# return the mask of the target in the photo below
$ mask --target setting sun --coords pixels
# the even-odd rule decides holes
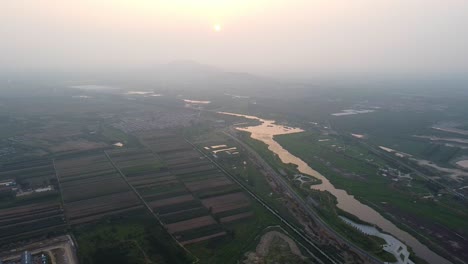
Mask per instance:
[[[0,0],[0,229],[0,264],[39,263],[73,264],[196,263],[315,263],[468,264],[468,227],[468,0]]]

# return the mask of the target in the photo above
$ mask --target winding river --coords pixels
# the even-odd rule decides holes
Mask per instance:
[[[269,150],[277,154],[283,163],[290,163],[295,164],[300,172],[314,177],[320,179],[323,183],[310,187],[316,190],[327,191],[336,197],[338,202],[337,206],[341,209],[352,214],[369,223],[371,223],[379,227],[384,231],[391,234],[411,247],[417,256],[425,260],[429,263],[448,264],[450,262],[429,249],[410,234],[400,229],[369,206],[361,203],[344,190],[335,188],[328,179],[312,168],[306,163],[283,148],[279,143],[274,140],[274,136],[279,135],[303,132],[301,128],[293,128],[275,124],[275,120],[265,120],[255,116],[246,115],[224,112],[218,113],[235,116],[261,121],[261,125],[246,127],[238,127],[237,129],[243,131],[250,132],[253,139],[259,140],[267,144]]]

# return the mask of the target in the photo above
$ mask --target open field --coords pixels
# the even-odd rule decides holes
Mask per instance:
[[[242,193],[234,193],[232,194],[228,194],[226,195],[213,197],[201,200],[205,207],[209,208],[215,214],[223,212],[241,208],[249,205],[249,199]]]
[[[344,141],[338,137],[330,137],[330,141],[324,142],[319,142],[320,134],[306,133],[276,137],[276,140],[293,154],[300,157],[318,171],[327,177],[336,187],[344,189],[361,201],[371,206],[389,218],[394,220],[403,228],[411,227],[409,231],[419,237],[424,236],[423,240],[446,256],[455,254],[460,259],[466,258],[465,252],[461,250],[466,243],[464,237],[468,231],[468,227],[463,219],[467,218],[466,211],[466,205],[458,201],[457,197],[438,188],[434,188],[432,184],[424,179],[412,174],[405,176],[404,169],[383,158],[371,153],[366,149],[349,141]],[[404,172],[395,174],[382,173],[382,168],[391,167]],[[389,173],[393,169],[384,169]]]
[[[159,217],[171,234],[178,238],[179,241],[189,240],[194,243],[204,236],[201,232],[199,237],[193,233],[189,238],[184,239],[183,234],[203,226],[190,221],[196,221],[197,218],[207,220],[208,225],[217,225],[216,221],[210,216],[208,211],[190,192],[180,180],[166,165],[166,161],[159,155],[144,149],[139,150],[123,150],[108,152],[109,156],[112,160],[125,176],[129,182],[137,191],[142,197],[150,208],[159,215]],[[135,156],[144,157],[148,157],[138,161],[141,167],[152,167],[150,170],[143,169],[136,171],[129,171],[128,168],[135,165],[133,161]],[[154,164],[160,164],[155,167]],[[189,225],[191,222],[193,226]]]
[[[51,159],[33,159],[31,160],[22,160],[14,162],[7,163],[0,165],[0,181],[12,179],[16,181],[17,185],[19,185],[25,189],[33,189],[39,187],[45,186],[49,184],[53,184],[56,178],[55,175],[55,171]]]
[[[193,219],[178,222],[170,224],[165,225],[171,234],[172,233],[180,232],[210,225],[216,224],[215,220],[210,216],[200,216],[202,217],[191,218]]]
[[[62,207],[60,201],[60,194],[56,191],[57,187],[54,167],[51,160],[45,159],[35,159],[12,162],[0,165],[0,182],[10,182],[9,186],[0,186],[0,245],[7,246],[9,242],[18,241],[18,240],[43,237],[55,233],[59,234],[65,231],[67,227]]]
[[[250,157],[241,157],[240,162],[233,163],[232,159],[221,161],[228,169],[248,183],[248,187],[253,189],[266,200],[271,201],[271,205],[275,205],[281,213],[287,217],[289,211],[295,217],[291,219],[291,223],[298,221],[298,225],[306,226],[307,235],[320,245],[320,248],[329,254],[340,263],[347,261],[351,263],[362,263],[369,254],[362,254],[363,258],[356,256],[356,252],[362,253],[361,248],[356,251],[350,250],[350,244],[356,250],[356,244],[343,243],[343,237],[348,235],[361,242],[370,240],[364,235],[360,235],[356,232],[350,235],[351,228],[347,228],[347,234],[341,234],[341,232],[331,232],[330,223],[332,219],[339,219],[336,214],[336,206],[333,200],[326,206],[322,206],[333,213],[322,218],[326,220],[327,224],[323,224],[323,220],[318,219],[316,208],[312,209],[313,213],[309,211],[305,212],[307,204],[316,204],[316,202],[310,202],[308,197],[309,190],[306,184],[297,184],[294,177],[298,172],[294,166],[282,163],[278,156],[269,151],[266,144],[252,139],[243,133],[238,136],[241,137],[249,144],[240,144],[242,150],[246,150]],[[369,244],[363,247],[373,253],[373,255],[385,261],[390,261],[393,259],[387,254],[381,254],[381,243],[371,242],[375,247],[369,249]],[[257,173],[265,177],[266,183],[269,188],[264,188],[264,184],[261,178],[251,177],[252,165],[259,169]],[[289,210],[283,213],[282,207],[275,203],[275,199],[270,199],[278,195]],[[260,153],[262,153],[262,156],[256,155],[253,148]],[[303,206],[297,202],[304,200]],[[268,159],[268,163],[262,160],[262,158]],[[267,164],[271,162],[273,167]],[[291,199],[294,195],[297,199]],[[374,256],[372,261],[376,261]],[[233,139],[236,137],[229,137]]]
[[[243,212],[245,213],[241,213],[229,216],[224,217],[219,220],[223,223],[228,223],[236,221],[242,219],[246,218],[251,217],[254,215],[252,212]]]
[[[31,202],[30,204],[7,209],[0,209],[0,243],[5,246],[8,242],[35,237],[44,236],[55,233],[60,233],[66,231],[66,225],[63,210],[58,202]]]
[[[81,224],[86,222],[95,221],[107,215],[125,212],[140,208],[142,207],[139,200],[107,159],[103,153],[92,155],[81,157],[55,160],[55,164],[65,207],[65,211],[67,218],[71,224]]]
[[[194,140],[198,148],[210,156],[222,167],[231,174],[231,178],[237,178],[238,182],[242,182],[242,186],[253,192],[265,202],[288,223],[301,230],[304,226],[306,236],[309,238],[323,250],[322,253],[313,251],[314,247],[309,244],[309,241],[305,242],[302,237],[293,232],[291,233],[295,239],[301,240],[307,247],[306,251],[309,255],[312,248],[313,254],[321,255],[324,252],[338,263],[342,263],[346,261],[351,261],[348,263],[362,263],[364,260],[351,251],[348,246],[343,244],[330,235],[316,224],[314,219],[304,213],[302,209],[291,199],[291,193],[284,193],[284,187],[273,179],[273,174],[270,170],[266,171],[266,167],[251,157],[251,153],[247,151],[246,147],[220,131],[209,131],[211,132],[198,137]],[[239,155],[234,156],[226,155],[223,156],[213,155],[210,146],[227,145],[229,149],[235,146],[239,151]],[[253,219],[259,217],[257,213],[251,218],[248,213],[242,207],[225,216],[229,218],[245,217],[241,222],[249,222]],[[287,176],[286,172],[293,169],[291,166],[285,164],[277,167],[283,177]],[[218,215],[223,219],[225,217],[222,213]],[[269,159],[269,154],[264,156]]]
[[[205,263],[218,263],[222,258],[225,263],[234,263],[240,259],[243,252],[254,246],[254,239],[260,231],[258,228],[278,223],[276,219],[257,204],[252,204],[251,199],[242,192],[238,185],[234,183],[221,172],[181,137],[173,134],[158,131],[140,132],[138,136],[144,145],[150,147],[153,158],[138,164],[149,165],[155,162],[162,165],[152,170],[129,173],[124,173],[126,166],[132,166],[133,157],[146,155],[148,150],[123,149],[116,151],[108,151],[109,156],[126,177],[129,182],[150,206],[167,229],[181,244],[185,246]]]
[[[78,255],[80,263],[98,264],[105,263],[157,263],[166,264],[189,263],[193,261],[172,239],[162,227],[144,210],[135,210],[130,214],[125,214],[119,217],[109,216],[105,222],[98,222],[93,225],[87,225],[75,227],[75,234],[79,246]]]

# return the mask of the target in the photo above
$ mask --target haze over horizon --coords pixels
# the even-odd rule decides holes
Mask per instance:
[[[174,61],[191,60],[229,70],[284,77],[304,77],[318,75],[364,74],[370,75],[439,76],[461,76],[468,72],[468,2],[460,0],[406,0],[385,1],[365,0],[343,1],[334,0],[286,1],[182,1],[118,0],[81,1],[69,0],[57,1],[47,0],[35,1],[31,0],[13,1],[7,0],[0,4],[0,31],[2,38],[0,45],[0,70],[5,72],[58,71],[85,71],[142,68]]]
[[[171,264],[215,263],[373,264],[378,263],[411,264],[468,264],[468,123],[468,0],[0,0],[0,264],[36,263],[73,264],[123,264],[146,263]]]

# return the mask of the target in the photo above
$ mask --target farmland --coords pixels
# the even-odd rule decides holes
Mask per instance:
[[[93,155],[55,160],[55,166],[58,176],[67,219],[71,225],[86,223],[97,220],[105,216],[120,213],[131,211],[142,207],[141,203],[103,153],[99,153]]]
[[[62,232],[66,229],[66,224],[64,220],[63,211],[59,203],[57,202],[31,202],[30,204],[6,209],[0,209],[0,241],[2,244],[8,242],[16,240],[25,239],[32,237],[48,235],[49,233]]]
[[[137,136],[150,150],[135,149],[119,150],[108,152],[109,156],[130,183],[137,191],[156,214],[160,220],[166,227],[169,233],[183,245],[187,245],[217,238],[225,237],[228,233],[226,229],[221,223],[221,217],[237,216],[230,221],[246,219],[252,215],[247,213],[250,209],[251,203],[249,199],[239,188],[214,166],[211,162],[207,160],[181,137],[164,132],[153,132],[149,133],[141,133]],[[237,200],[229,202],[230,197],[236,197]]]
[[[204,263],[218,263],[222,261],[228,263],[236,263],[246,251],[253,249],[258,241],[259,236],[267,226],[280,225],[279,221],[257,202],[253,202],[241,189],[239,185],[235,183],[215,166],[212,162],[186,142],[177,131],[152,131],[140,132],[135,135],[146,148],[125,148],[105,151],[112,162],[147,205],[171,235],[175,239]]]
[[[98,264],[103,263],[157,263],[166,264],[189,263],[193,261],[180,247],[178,247],[168,234],[155,220],[147,211],[140,209],[138,210],[133,210],[131,214],[125,214],[118,216],[114,215],[107,218],[106,221],[97,222],[91,225],[79,225],[74,228],[74,232],[79,246],[78,256],[80,263]]]
[[[15,180],[17,184],[23,189],[32,189],[54,183],[56,179],[55,175],[55,171],[51,160],[47,159],[32,159],[30,160],[23,160],[2,164],[0,167],[0,181],[5,180],[11,179]]]
[[[63,209],[60,202],[60,196],[59,192],[55,191],[56,187],[55,172],[51,161],[46,159],[38,159],[27,161],[20,161],[3,164],[0,168],[0,181],[11,183],[7,186],[1,186],[0,207],[0,244],[5,246],[9,242],[19,241],[18,240],[44,237],[51,234],[57,234],[65,232],[67,226],[65,220]],[[45,186],[50,186],[50,189],[41,189]]]
[[[358,262],[364,261],[352,253],[349,248],[345,249],[341,243],[337,238],[330,235],[328,230],[323,230],[310,215],[303,214],[301,209],[293,201],[289,200],[290,194],[286,194],[281,184],[270,176],[274,174],[271,170],[266,171],[265,165],[260,165],[247,154],[245,145],[240,145],[233,141],[223,133],[211,133],[199,138],[198,145],[202,146],[207,155],[213,155],[218,162],[245,184],[247,188],[252,190],[284,217],[297,226],[303,226],[314,227],[309,229],[307,235],[320,244],[322,249],[332,256],[343,261],[347,259],[353,259]],[[274,156],[261,142],[246,138],[248,137],[241,132],[240,136],[244,136],[246,141],[254,146],[256,150],[263,154],[262,156],[274,165],[280,175],[289,181],[291,185],[298,187],[297,192],[302,195],[307,196],[307,187],[311,184],[297,184],[294,176],[298,173],[295,167],[290,164],[284,164],[280,162],[278,157]],[[360,234],[351,228],[344,226],[340,232],[344,230],[344,235],[351,237],[358,242],[357,244],[373,251],[377,257],[389,261],[393,260],[392,255],[382,251],[381,246],[381,241],[376,241],[372,238],[368,238],[364,235]],[[240,152],[240,156],[234,158],[230,155],[219,156],[212,153],[213,146],[223,143],[229,149],[236,145]],[[339,219],[336,215],[336,210],[332,209],[333,212],[325,217],[328,222],[335,218]],[[335,203],[331,200],[330,208],[335,208]]]

